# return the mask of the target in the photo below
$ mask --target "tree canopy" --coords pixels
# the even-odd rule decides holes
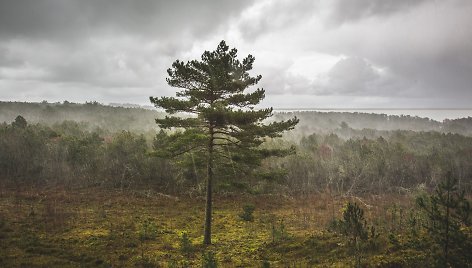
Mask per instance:
[[[150,97],[150,101],[158,108],[163,108],[169,115],[161,119],[156,119],[156,123],[163,129],[178,129],[169,135],[157,150],[158,155],[172,157],[192,151],[197,151],[207,156],[207,197],[205,235],[204,241],[206,245],[211,243],[211,204],[212,182],[215,162],[219,160],[251,164],[258,164],[262,158],[274,155],[284,155],[289,150],[270,150],[259,148],[266,138],[280,137],[282,132],[293,129],[298,122],[297,117],[286,120],[266,122],[272,116],[273,108],[255,109],[255,105],[259,104],[265,97],[265,89],[259,88],[249,92],[248,88],[257,84],[262,79],[261,75],[253,76],[249,74],[255,60],[253,56],[249,55],[241,61],[237,57],[237,49],[231,49],[226,45],[225,41],[221,41],[215,51],[205,51],[202,55],[200,60],[194,60],[186,62],[176,60],[167,71],[169,76],[166,80],[170,86],[184,89],[176,93],[176,97]]]

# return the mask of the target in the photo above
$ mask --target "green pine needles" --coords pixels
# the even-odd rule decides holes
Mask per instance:
[[[211,244],[212,185],[217,163],[229,162],[249,166],[256,166],[265,158],[271,156],[282,156],[288,154],[291,150],[271,150],[259,148],[266,138],[280,137],[282,132],[293,129],[298,122],[297,117],[284,121],[266,123],[266,119],[272,116],[273,108],[256,110],[255,106],[265,97],[265,90],[260,88],[250,91],[246,91],[250,87],[256,85],[261,79],[261,75],[253,76],[249,74],[255,60],[253,56],[249,55],[241,61],[237,59],[237,50],[229,48],[222,40],[215,51],[205,51],[199,60],[184,62],[176,60],[167,71],[169,76],[166,80],[170,86],[184,89],[176,93],[176,97],[150,97],[150,101],[157,107],[165,109],[169,115],[162,119],[156,119],[156,123],[163,129],[178,129],[163,139],[156,151],[157,156],[173,157],[190,152],[206,156],[207,172],[207,187],[204,244]],[[189,114],[193,116],[177,116],[178,113]]]
[[[418,197],[416,201],[419,206],[426,214],[428,220],[425,226],[433,242],[433,253],[440,253],[432,255],[436,258],[438,267],[467,267],[471,264],[472,256],[470,249],[472,244],[465,230],[470,226],[471,210],[470,202],[465,197],[465,192],[459,190],[457,184],[457,179],[452,171],[447,171],[443,179],[436,188],[435,192],[428,197]]]

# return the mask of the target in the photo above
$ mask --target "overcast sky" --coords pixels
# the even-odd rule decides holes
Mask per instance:
[[[241,58],[251,53],[256,59],[252,73],[264,76],[259,85],[267,91],[263,106],[286,107],[358,108],[472,108],[472,0],[277,0],[263,1],[179,0],[165,1],[143,0],[0,0],[0,101],[65,101],[82,102],[95,100],[104,103],[132,103],[149,105],[148,96],[174,95],[176,90],[165,83],[166,71],[176,59],[187,60],[198,59],[204,50],[214,50],[219,42],[224,39],[230,47],[236,47]]]

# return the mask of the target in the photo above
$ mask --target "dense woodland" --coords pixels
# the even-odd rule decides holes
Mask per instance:
[[[205,156],[197,153],[184,153],[173,159],[161,158],[153,152],[167,142],[170,133],[157,128],[153,119],[162,117],[164,113],[142,108],[111,107],[96,103],[3,103],[0,108],[0,176],[0,240],[3,252],[0,256],[0,266],[71,266],[211,267],[218,262],[220,266],[259,267],[356,266],[389,267],[433,266],[470,267],[472,258],[466,249],[471,245],[470,206],[466,199],[472,192],[472,118],[439,122],[424,118],[356,113],[341,113],[301,112],[296,114],[300,121],[299,125],[281,138],[267,139],[262,148],[290,150],[291,154],[285,158],[269,157],[256,165],[236,163],[237,153],[228,151],[226,157],[215,168],[215,189],[218,199],[215,217],[215,244],[208,250],[201,247],[201,229],[205,176]],[[275,113],[276,120],[292,117],[295,113]]]
[[[471,118],[439,122],[421,118],[362,114],[304,112],[297,114],[301,118],[299,126],[283,138],[268,140],[263,146],[267,148],[282,148],[293,147],[293,154],[285,158],[264,160],[261,167],[254,169],[236,165],[231,161],[219,164],[217,187],[222,191],[246,191],[254,193],[266,193],[277,189],[292,192],[320,192],[328,189],[339,194],[378,193],[405,191],[417,187],[434,188],[440,180],[444,170],[453,169],[457,176],[460,188],[468,191],[472,190],[472,137],[444,131],[451,125],[463,125],[462,130],[468,129]],[[161,145],[166,134],[156,128],[147,127],[159,113],[150,110],[130,108],[110,107],[98,104],[51,104],[3,103],[2,113],[9,107],[23,107],[25,112],[11,120],[0,125],[0,173],[3,183],[28,184],[47,186],[59,184],[70,186],[97,186],[126,188],[133,187],[151,187],[159,191],[170,193],[199,192],[205,176],[202,172],[205,167],[202,155],[187,153],[175,159],[165,159],[153,156],[152,152]],[[320,127],[324,130],[304,135],[309,125]],[[356,125],[378,125],[380,129],[367,128],[357,129]],[[332,121],[334,126],[322,127]],[[429,128],[443,131],[423,131]],[[228,157],[239,157],[228,152]],[[242,178],[240,171],[247,175]],[[284,113],[275,117],[285,117]],[[79,118],[83,121],[70,120]],[[394,126],[401,128],[393,130]]]

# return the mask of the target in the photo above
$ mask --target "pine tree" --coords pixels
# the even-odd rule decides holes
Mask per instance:
[[[435,191],[429,198],[421,197],[417,198],[417,203],[426,213],[429,223],[425,226],[433,241],[441,253],[437,255],[438,257],[438,266],[443,267],[463,267],[463,265],[472,261],[472,255],[467,252],[471,245],[466,233],[465,234],[461,227],[469,226],[471,213],[469,201],[464,197],[464,192],[457,189],[457,180],[451,171],[447,172],[444,180],[440,182]]]
[[[212,189],[215,169],[215,164],[220,160],[225,158],[232,162],[259,163],[263,158],[274,155],[280,156],[286,154],[285,150],[269,150],[259,148],[265,139],[279,137],[282,132],[293,129],[298,122],[297,117],[284,121],[266,123],[265,120],[272,116],[273,108],[256,110],[254,106],[258,104],[265,96],[265,90],[260,88],[247,92],[248,88],[257,84],[261,80],[261,75],[251,76],[248,72],[252,69],[255,58],[250,54],[241,61],[237,59],[237,50],[229,48],[222,40],[215,51],[206,51],[202,54],[201,59],[184,62],[177,59],[167,71],[169,76],[166,80],[170,86],[184,89],[176,93],[176,97],[150,97],[151,102],[157,107],[165,109],[169,115],[162,119],[156,119],[156,123],[163,129],[178,129],[168,136],[157,153],[162,156],[173,157],[189,152],[203,154],[207,157],[206,200],[204,238],[204,244],[211,244]],[[192,116],[178,116],[178,113],[190,114]]]
[[[27,124],[27,122],[25,118],[23,116],[19,115],[15,118],[15,121],[10,124],[14,127],[21,128],[26,128]]]

